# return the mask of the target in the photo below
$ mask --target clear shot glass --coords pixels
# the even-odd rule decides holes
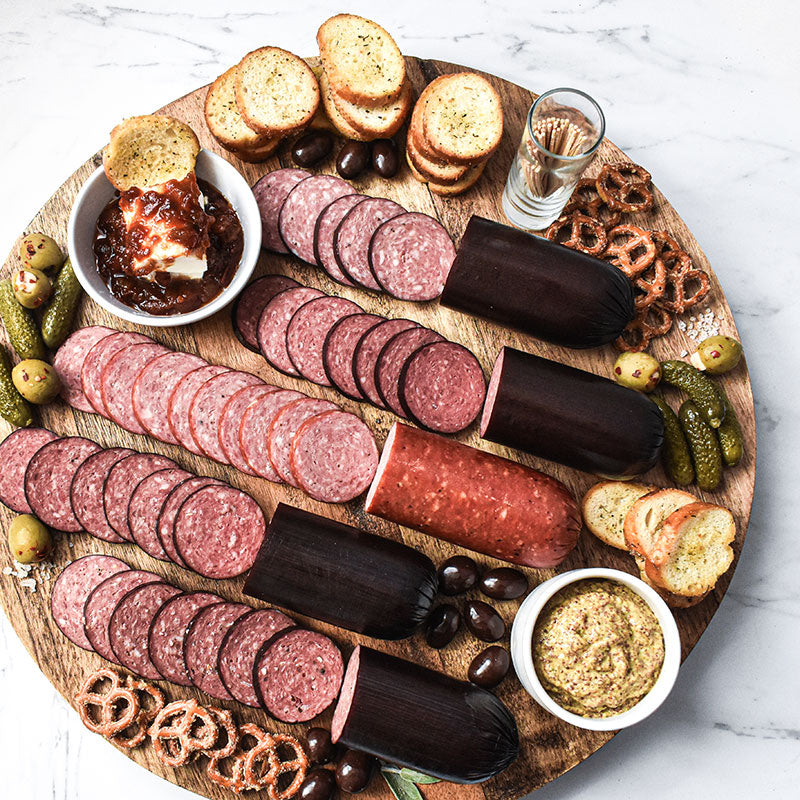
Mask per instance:
[[[603,112],[595,100],[585,93],[575,89],[559,88],[544,93],[534,102],[528,114],[520,145],[510,170],[502,198],[504,212],[513,225],[528,230],[542,230],[558,218],[583,173],[593,159],[604,136],[605,122]]]

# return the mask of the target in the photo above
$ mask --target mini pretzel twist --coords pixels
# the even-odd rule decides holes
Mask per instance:
[[[611,210],[631,213],[650,210],[653,206],[654,198],[649,186],[651,178],[650,174],[640,166],[632,164],[615,165],[606,164],[601,170],[596,180],[596,185],[598,193]]]
[[[576,211],[580,212],[602,224],[607,231],[622,222],[622,212],[612,210],[598,194],[595,179],[587,178],[582,178],[578,182],[567,204],[562,212],[562,216],[569,215]]]
[[[185,765],[195,753],[212,748],[218,736],[218,726],[212,714],[193,699],[182,701],[175,701],[165,706],[156,717],[149,731],[156,756],[167,766],[177,767]],[[192,731],[199,725],[196,732]]]
[[[598,256],[606,249],[607,237],[604,226],[598,221],[576,211],[569,215],[561,217],[549,226],[545,234],[546,238],[571,249],[580,251],[589,255]],[[563,238],[566,230],[569,234],[568,238]]]
[[[631,281],[644,272],[653,262],[656,256],[656,246],[649,232],[637,226],[626,224],[615,226],[608,234],[608,245],[604,257],[621,270]]]
[[[265,742],[273,746],[271,736],[263,728],[251,723],[245,723],[238,727],[236,737],[237,743],[235,751],[226,756],[210,755],[207,771],[208,776],[211,781],[238,794],[244,791],[258,788],[247,780],[244,769],[247,753],[255,747]],[[245,741],[250,739],[254,740],[249,747]]]
[[[112,742],[126,749],[134,749],[140,746],[146,741],[149,727],[152,722],[165,705],[165,698],[163,692],[157,687],[147,682],[128,675],[125,681],[125,687],[134,692],[139,701],[140,709],[132,725],[111,738]]]
[[[309,761],[308,757],[299,741],[295,737],[285,734],[272,734],[275,742],[275,751],[279,764],[275,778],[268,788],[269,800],[288,800],[293,797],[305,779]],[[282,790],[277,789],[277,780],[283,773],[296,773],[291,783]],[[288,747],[293,751],[294,757],[285,761],[280,759],[278,751],[280,746]]]
[[[655,302],[659,307],[667,311],[677,314],[681,314],[700,303],[708,294],[710,290],[710,280],[708,274],[701,270],[690,269],[674,274],[670,278],[665,295]],[[695,283],[696,287],[692,292],[686,288]]]
[[[123,731],[134,723],[140,710],[140,706],[137,696],[131,689],[121,686],[120,677],[114,670],[105,667],[89,675],[74,698],[83,724],[90,730],[109,738]],[[101,685],[108,681],[108,686],[101,691]],[[92,709],[97,709],[97,714],[93,716]]]
[[[654,337],[666,334],[671,329],[673,322],[673,316],[668,312],[655,304],[651,306],[641,309],[619,337],[615,341],[616,348],[621,351],[638,352],[645,350]]]
[[[634,284],[637,294],[635,301],[635,307],[637,312],[652,305],[663,296],[666,290],[668,279],[666,267],[662,259],[656,258],[651,266],[647,270],[634,280]]]

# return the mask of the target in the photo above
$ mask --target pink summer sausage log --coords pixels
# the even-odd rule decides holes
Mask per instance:
[[[53,360],[53,365],[61,381],[61,397],[71,407],[84,412],[94,413],[95,410],[84,393],[81,384],[81,372],[84,361],[88,353],[94,345],[102,339],[115,333],[113,329],[103,326],[88,326],[77,330],[68,337],[58,349]]]
[[[174,439],[183,447],[198,455],[202,454],[192,435],[189,418],[190,407],[196,393],[205,382],[215,376],[228,371],[229,368],[219,365],[202,366],[187,373],[176,383],[169,397],[167,408],[167,420]]]
[[[346,396],[359,401],[363,399],[355,383],[352,364],[355,350],[362,336],[372,328],[384,321],[382,317],[373,314],[357,313],[339,320],[327,333],[323,347],[323,366],[330,385]]]
[[[249,349],[258,352],[257,329],[259,318],[266,304],[275,296],[286,289],[299,286],[298,282],[286,275],[271,274],[259,278],[249,284],[238,297],[232,309],[232,322],[234,333],[242,344]]]
[[[251,386],[247,386],[234,393],[228,400],[224,407],[219,420],[219,436],[220,444],[227,460],[233,466],[244,473],[252,475],[256,474],[244,458],[239,441],[239,431],[244,414],[250,406],[267,394],[278,391],[278,387],[267,384],[256,384]]]
[[[314,236],[314,250],[316,261],[333,280],[348,286],[354,286],[353,282],[346,276],[337,263],[334,248],[334,237],[336,229],[343,218],[354,206],[366,199],[364,195],[354,194],[349,194],[336,199],[326,207],[317,219]]]
[[[25,496],[25,473],[32,458],[44,445],[57,439],[57,435],[43,428],[20,428],[8,435],[0,445],[0,464],[4,465],[0,473],[0,502],[18,513],[31,513],[31,509]]]
[[[395,423],[387,438],[376,475],[365,502],[367,512],[467,548],[513,563],[536,568],[551,568],[561,563],[576,545],[581,525],[578,507],[566,486],[553,478],[521,464],[438,435]]]
[[[287,249],[281,238],[279,231],[279,217],[282,206],[288,195],[295,186],[310,175],[306,170],[286,168],[273,171],[264,176],[254,185],[252,190],[259,208],[262,224],[262,247],[271,251],[281,253],[288,253]]]
[[[317,716],[330,706],[339,692],[344,671],[341,653],[332,640],[320,633],[304,629],[293,628],[280,632],[262,647],[255,661],[253,681],[260,705],[277,720],[290,723],[305,722]]]

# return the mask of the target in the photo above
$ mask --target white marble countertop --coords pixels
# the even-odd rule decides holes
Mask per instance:
[[[570,84],[597,97],[606,112],[609,137],[648,169],[704,247],[726,291],[744,341],[756,398],[759,443],[757,492],[746,546],[725,602],[682,669],[675,690],[660,711],[639,727],[622,733],[590,759],[536,794],[536,799],[722,797],[729,799],[796,796],[800,767],[799,619],[797,502],[798,392],[797,332],[800,279],[796,246],[800,151],[797,91],[799,10],[792,0],[773,0],[763,7],[744,0],[607,0],[523,2],[519,0],[463,0],[458,5],[415,0],[398,3],[353,1],[346,9],[376,18],[394,34],[404,52],[484,69],[537,90]],[[141,0],[130,6],[104,3],[0,0],[0,251],[5,253],[33,214],[74,168],[106,141],[108,132],[123,116],[146,113],[208,81],[254,47],[275,43],[301,54],[314,53],[316,26],[343,5],[322,0],[291,4],[251,0],[228,3]],[[3,776],[2,796],[28,799],[139,800],[143,797],[188,798],[190,794],[149,774],[82,727],[77,717],[44,678],[0,614],[0,772]]]

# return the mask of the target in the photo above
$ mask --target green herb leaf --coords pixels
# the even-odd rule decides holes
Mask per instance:
[[[397,800],[425,800],[416,785],[412,782],[405,779],[397,772],[382,770],[382,776]]]
[[[413,783],[423,785],[436,783],[440,782],[440,779],[432,777],[420,772],[405,767],[399,770],[400,776]]]

